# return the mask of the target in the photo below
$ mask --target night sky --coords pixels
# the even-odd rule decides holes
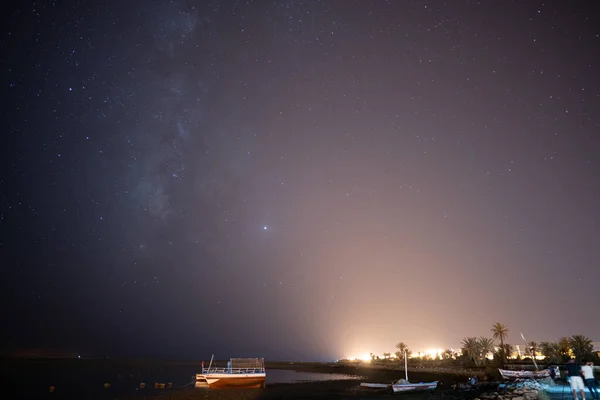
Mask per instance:
[[[600,270],[600,13],[594,2],[576,1],[266,1],[22,1],[3,6],[1,36],[0,240],[2,343],[5,348],[55,348],[95,355],[190,358],[263,356],[272,359],[328,359],[393,349],[402,340],[412,349],[457,347],[465,336],[489,336],[492,323],[503,322],[510,328],[509,343],[521,343],[519,332],[538,342],[580,333],[599,341],[598,297]]]

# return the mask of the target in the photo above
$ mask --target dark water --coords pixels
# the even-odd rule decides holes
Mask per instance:
[[[74,398],[87,399],[107,399],[122,396],[152,395],[171,390],[194,387],[196,373],[200,371],[200,366],[192,365],[165,365],[157,364],[147,365],[141,364],[57,362],[41,362],[4,365],[0,380],[5,382],[1,385],[8,398],[30,399],[39,398],[66,399]],[[304,372],[298,372],[291,370],[283,370],[267,369],[267,385],[271,384],[337,380],[356,380],[360,377],[350,375]],[[155,389],[155,383],[166,384],[164,389]],[[139,387],[143,382],[144,388]]]
[[[358,380],[362,378],[360,376],[341,374],[318,373],[308,372],[302,372],[290,370],[267,370],[267,384],[280,383],[312,382],[336,380]]]
[[[136,363],[119,363],[87,362],[70,361],[11,362],[3,364],[0,379],[5,381],[2,387],[8,398],[30,399],[43,398],[64,399],[62,398],[97,399],[112,398],[123,395],[136,394],[141,391],[140,384],[145,383],[144,392],[158,392],[154,388],[154,383],[164,383],[166,387],[170,382],[172,388],[181,387],[195,380],[195,374],[199,368],[194,365],[169,365]]]

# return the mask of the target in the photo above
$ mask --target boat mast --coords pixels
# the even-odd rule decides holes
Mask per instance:
[[[209,368],[208,370],[210,373],[210,369],[213,361],[214,355],[214,353],[211,357],[211,360],[209,364]]]
[[[521,336],[524,341],[525,341],[525,345],[527,350],[531,356],[532,359],[535,366],[536,370],[538,370],[538,366],[536,360],[535,361],[535,356],[532,354],[527,341],[526,340],[522,332],[521,335]]]
[[[407,382],[408,383],[407,365],[407,354],[406,349],[404,353],[405,369],[405,379]]]

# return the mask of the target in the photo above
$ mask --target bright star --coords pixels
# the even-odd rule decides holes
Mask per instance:
[[[267,226],[265,226],[264,225],[263,230],[267,230]]]

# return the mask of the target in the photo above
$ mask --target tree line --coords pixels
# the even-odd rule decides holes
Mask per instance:
[[[438,360],[458,360],[465,364],[471,363],[477,366],[484,366],[490,361],[503,366],[514,352],[514,346],[506,342],[510,330],[505,324],[498,322],[491,327],[492,337],[464,337],[461,343],[461,354],[448,348],[438,355]],[[569,337],[562,337],[556,342],[538,342],[532,341],[526,342],[524,358],[529,357],[533,359],[541,355],[545,357],[545,362],[557,364],[567,362],[572,356],[578,360],[589,359],[600,362],[599,354],[593,352],[593,341],[584,335],[579,334]],[[413,353],[404,342],[400,342],[396,345],[397,351],[395,352],[396,360],[403,364],[405,352],[409,358]],[[391,360],[391,353],[383,353],[383,360],[371,352],[371,358],[373,362]],[[432,356],[424,355],[420,359],[429,360]],[[488,359],[491,355],[492,360]]]
[[[590,358],[596,358],[599,356],[593,353],[593,341],[589,338],[581,334],[577,334],[567,338],[567,337],[560,338],[557,342],[544,342],[538,343],[534,341],[525,342],[525,357],[529,357],[533,359],[540,355],[545,357],[546,362],[553,363],[562,363],[568,361],[572,356],[579,360]],[[498,322],[493,325],[491,330],[494,340],[483,337],[478,338],[474,337],[468,337],[463,339],[462,344],[462,352],[478,366],[486,363],[488,359],[488,355],[493,355],[493,359],[503,365],[509,356],[514,353],[514,347],[506,342],[509,330],[505,324]]]

